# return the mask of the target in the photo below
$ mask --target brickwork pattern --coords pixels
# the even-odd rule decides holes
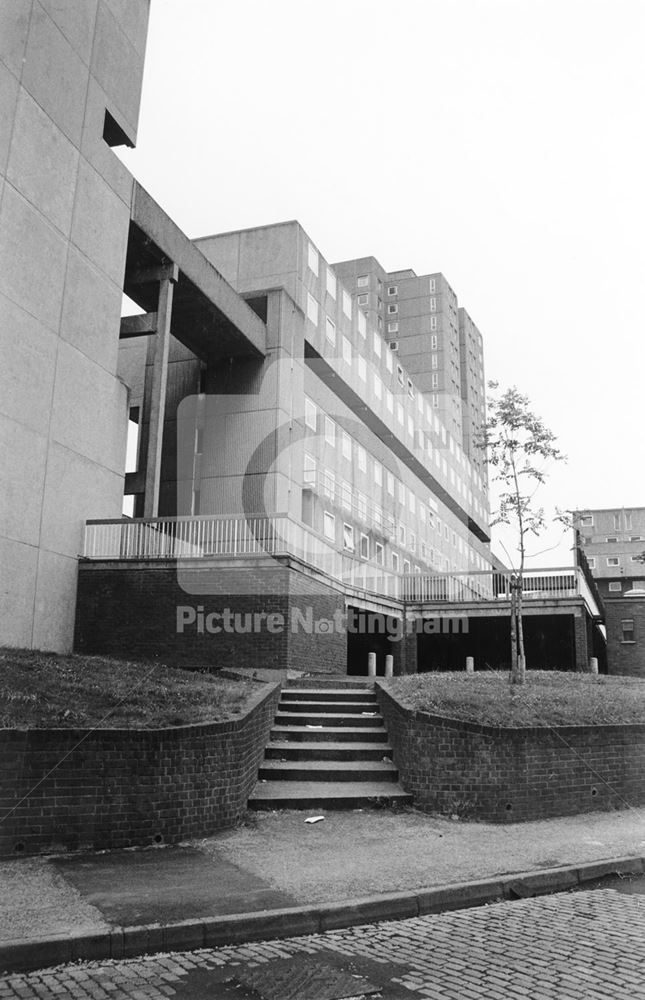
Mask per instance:
[[[607,637],[607,656],[609,673],[632,676],[645,677],[645,599],[635,598],[622,598],[614,599],[606,596],[604,600],[605,606]],[[622,622],[625,619],[632,619],[634,623],[634,642],[623,642]]]
[[[248,969],[260,985],[264,967],[267,985],[271,980],[271,963],[306,958],[360,975],[380,988],[376,996],[385,1000],[399,1000],[403,995],[440,1000],[643,1000],[645,996],[645,913],[641,897],[624,895],[610,888],[591,892],[558,895],[497,904],[469,910],[366,925],[304,937],[150,956],[129,960],[82,963],[0,978],[0,1000],[53,1000],[64,995],[87,1000],[157,1000],[171,996],[232,1000],[240,995],[238,976]]]
[[[496,822],[512,822],[601,810],[622,809],[645,804],[645,729],[644,725],[504,729],[451,720],[405,709],[377,683],[378,697],[403,787],[414,795],[415,806],[420,810]]]
[[[230,721],[160,730],[60,730],[0,731],[0,815],[6,818],[0,826],[0,856],[18,856],[45,851],[119,848],[157,843],[175,843],[186,838],[206,835],[234,824],[243,812],[255,782],[279,698],[280,685],[272,685],[268,691],[264,687],[244,717]]]

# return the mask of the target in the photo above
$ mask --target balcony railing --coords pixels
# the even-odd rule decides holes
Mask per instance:
[[[359,559],[353,552],[339,550],[334,543],[286,514],[271,516],[228,517],[211,515],[190,517],[143,519],[97,520],[87,521],[83,556],[91,560],[119,560],[196,559],[208,557],[292,556],[346,585],[378,595],[417,603],[436,604],[494,601],[506,602],[510,600],[512,573],[493,571],[430,573],[395,573],[370,560]],[[583,597],[592,614],[598,614],[597,604],[579,568],[555,568],[529,571],[524,574],[523,599],[527,602],[549,599]]]

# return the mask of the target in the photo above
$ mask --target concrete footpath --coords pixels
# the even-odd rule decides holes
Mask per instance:
[[[188,949],[300,934],[434,912],[577,886],[610,873],[642,873],[645,854],[645,808],[509,825],[470,823],[408,811],[364,810],[326,813],[319,823],[304,822],[316,812],[251,813],[245,825],[209,838],[176,846],[56,856],[0,862],[0,970],[37,968],[83,958],[119,958],[152,952]]]

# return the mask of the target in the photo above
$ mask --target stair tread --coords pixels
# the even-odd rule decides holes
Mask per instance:
[[[309,715],[313,717],[320,715],[326,718],[365,718],[369,717],[382,719],[381,713],[377,712],[331,712],[317,713],[316,711],[304,712],[290,712],[279,707],[276,714],[280,716],[287,716],[296,718],[300,718],[304,715]]]
[[[362,761],[358,760],[334,761],[314,760],[304,761],[282,761],[273,759],[263,761],[261,771],[301,771],[305,769],[310,772],[323,771],[347,771],[385,773],[390,773],[398,770],[391,761]]]
[[[315,695],[342,695],[350,700],[354,697],[365,699],[375,699],[376,697],[374,693],[368,689],[334,688],[321,689],[311,688],[283,688],[281,694],[284,695],[296,695],[300,698],[306,699],[308,696]]]
[[[289,782],[275,781],[261,781],[255,786],[250,801],[261,799],[288,799],[296,801],[303,798],[323,800],[327,798],[333,799],[370,798],[378,797],[397,798],[411,798],[398,784],[390,782],[341,782],[293,781]]]
[[[324,746],[325,750],[356,752],[364,750],[373,750],[377,748],[385,753],[392,753],[392,748],[389,743],[380,742],[340,741],[329,740],[324,742]],[[312,753],[320,752],[321,748],[319,743],[306,744],[302,744],[297,741],[289,741],[273,740],[267,745],[272,749],[290,751],[295,748],[302,749],[310,749]],[[366,730],[358,730],[362,733]],[[294,727],[290,727],[291,732]],[[378,730],[379,734],[383,730]]]
[[[323,730],[327,733],[346,735],[350,733],[359,733],[363,735],[374,734],[384,735],[385,731],[384,726],[378,726],[370,727],[366,726],[360,727],[352,727],[348,726],[340,727],[326,726],[312,729],[310,726],[302,725],[294,725],[282,726],[275,724],[270,732],[275,733],[309,734]]]

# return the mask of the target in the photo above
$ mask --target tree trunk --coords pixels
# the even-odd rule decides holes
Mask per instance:
[[[517,683],[524,684],[526,677],[526,663],[524,643],[523,622],[522,618],[523,598],[522,580],[521,576],[518,582],[518,587],[516,605],[517,625],[518,647],[518,669],[517,667],[518,678]]]
[[[510,682],[514,684],[519,682],[518,673],[518,644],[517,621],[517,613],[516,609],[517,601],[516,582],[514,576],[510,583],[510,618],[511,640],[511,659]]]

